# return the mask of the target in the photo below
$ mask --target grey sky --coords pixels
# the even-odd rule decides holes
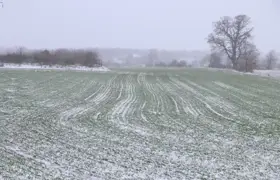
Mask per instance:
[[[4,3],[4,8],[0,9],[1,26],[0,33],[0,46],[9,46],[21,45],[31,48],[49,48],[66,47],[73,48],[94,47],[98,46],[100,47],[157,48],[176,49],[201,50],[208,49],[205,39],[212,29],[211,25],[212,21],[218,20],[220,16],[228,15],[232,16],[242,13],[249,15],[252,19],[255,30],[255,41],[260,49],[264,51],[272,49],[280,50],[280,37],[279,12],[280,4],[279,0],[2,0]]]

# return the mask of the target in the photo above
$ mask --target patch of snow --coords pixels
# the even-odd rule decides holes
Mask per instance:
[[[202,69],[206,69],[210,71],[217,71],[229,73],[233,73],[242,75],[246,74],[247,75],[254,75],[268,77],[272,77],[276,78],[280,77],[280,70],[277,69],[273,70],[254,70],[254,72],[250,73],[252,72],[242,72],[231,69],[226,69],[210,68],[204,68]]]
[[[5,63],[3,67],[0,67],[0,68],[5,69],[18,69],[35,70],[60,70],[65,71],[69,70],[74,71],[89,71],[106,72],[111,70],[104,66],[98,67],[91,67],[93,68],[88,67],[75,65],[71,66],[67,66],[53,65],[54,66],[42,65],[42,66],[38,64],[20,64],[22,65],[14,64],[9,64]]]
[[[244,74],[244,72],[242,72],[232,69],[227,69],[215,68],[203,67],[198,68],[201,69],[205,69],[211,71],[218,72],[216,71],[230,73],[240,74]]]
[[[217,71],[229,73],[233,73],[242,75],[246,74],[244,75],[256,75],[266,77],[272,77],[276,78],[280,77],[280,70],[254,70],[254,72],[253,73],[249,72],[242,72],[231,69],[227,69],[211,68],[204,68],[202,69],[206,69],[210,71]]]
[[[252,73],[258,75],[263,76],[278,77],[280,77],[280,70],[254,70],[254,73]]]

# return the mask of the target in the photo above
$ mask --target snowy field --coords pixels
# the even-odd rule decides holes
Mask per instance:
[[[105,73],[89,72],[56,71],[52,72],[29,70],[0,69],[0,179],[153,179],[280,179],[280,81],[264,77],[209,71],[201,69],[152,69],[116,70]]]

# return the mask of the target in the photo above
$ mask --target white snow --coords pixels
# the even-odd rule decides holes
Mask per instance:
[[[243,76],[227,75],[222,78],[217,79],[217,73],[205,72],[200,75],[192,70],[183,69],[178,71],[168,70],[164,73],[154,71],[142,73],[138,71],[134,72],[90,73],[37,73],[33,71],[15,71],[3,72],[0,78],[0,92],[3,96],[0,108],[0,157],[1,177],[8,179],[56,179],[237,179],[280,179],[279,170],[280,154],[278,150],[280,146],[278,126],[279,126],[279,83],[274,80],[257,78],[252,82]]]
[[[258,75],[263,76],[278,77],[280,77],[280,70],[254,70],[254,73],[252,73]]]
[[[98,67],[94,67],[92,68],[83,66],[75,65],[71,66],[67,66],[53,65],[54,66],[43,65],[41,66],[37,64],[24,64],[18,65],[20,64],[5,63],[3,67],[0,67],[0,69],[17,69],[34,70],[60,70],[65,71],[69,70],[74,71],[88,71],[105,72],[109,71],[111,70],[104,66]]]
[[[219,71],[229,73],[231,73],[243,75],[256,75],[260,76],[269,77],[279,78],[280,76],[280,70],[277,69],[273,70],[255,70],[251,73],[252,72],[242,72],[231,69],[226,69],[210,68],[204,68],[202,69],[206,69],[210,71]]]

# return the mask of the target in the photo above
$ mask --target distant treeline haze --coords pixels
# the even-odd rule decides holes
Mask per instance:
[[[23,48],[19,48],[17,51],[13,52],[6,53],[2,53],[0,56],[0,62],[5,63],[13,63],[17,64],[30,63],[34,63],[42,65],[50,65],[48,66],[57,65],[80,65],[90,67],[102,66],[102,60],[99,56],[97,52],[88,50],[77,50],[59,49],[51,51],[49,50],[44,50],[29,52],[23,52]]]

